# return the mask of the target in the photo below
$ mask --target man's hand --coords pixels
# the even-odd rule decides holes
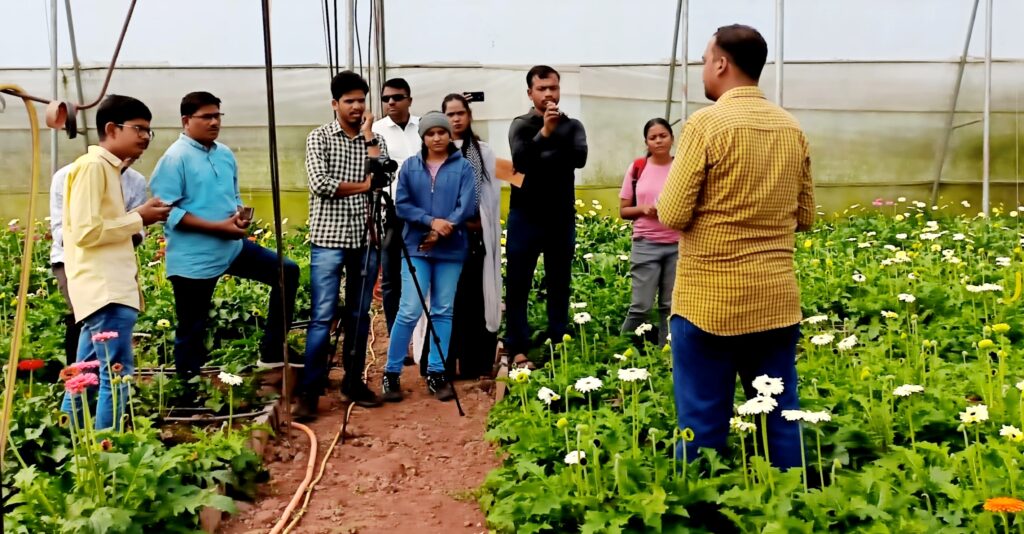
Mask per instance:
[[[431,229],[436,232],[443,237],[448,237],[451,233],[455,227],[448,221],[440,218],[436,218],[431,221]]]
[[[167,205],[157,197],[154,197],[149,199],[135,210],[141,217],[144,225],[148,226],[158,222],[166,221],[171,210],[171,206]]]
[[[641,207],[643,215],[645,216],[657,218],[657,209],[656,205],[646,205]]]
[[[247,229],[251,224],[252,220],[244,216],[243,210],[245,210],[245,206],[238,206],[236,213],[237,216],[236,221],[236,225],[241,229]]]
[[[368,110],[364,112],[362,122],[361,129],[364,139],[368,141],[373,139],[374,135],[373,136],[372,128],[374,121],[374,115]]]
[[[240,226],[244,223],[238,212],[228,218],[223,220],[216,224],[216,230],[223,238],[235,240],[246,238],[248,222],[244,222],[245,226]]]
[[[557,104],[549,101],[543,115],[543,126],[541,130],[542,137],[550,137],[553,133],[559,122],[561,117]]]

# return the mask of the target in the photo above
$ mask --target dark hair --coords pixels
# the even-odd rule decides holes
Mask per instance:
[[[659,125],[666,128],[671,138],[674,139],[674,135],[671,124],[665,119],[660,117],[655,117],[646,122],[643,128],[643,135],[645,142],[650,129],[655,125]],[[646,157],[652,157],[649,149],[646,153]]]
[[[96,126],[99,138],[102,142],[106,137],[105,126],[108,123],[121,124],[134,119],[152,120],[152,114],[148,107],[141,101],[132,97],[113,94],[109,94],[100,103],[96,112]]]
[[[643,135],[645,140],[651,128],[656,125],[660,125],[666,128],[673,139],[674,139],[674,135],[671,124],[665,119],[660,117],[656,117],[651,119],[645,123],[643,130]]]
[[[531,68],[526,75],[526,79],[528,88],[532,88],[534,77],[542,79],[549,77],[553,74],[560,80],[560,74],[556,70],[549,66],[543,65],[538,65]]]
[[[384,83],[383,88],[391,88],[405,91],[406,96],[411,96],[411,88],[407,81],[403,78],[393,78],[388,80]]]
[[[715,44],[730,57],[739,70],[756,82],[759,79],[767,58],[767,45],[762,35],[755,28],[745,25],[735,24],[721,27],[715,32]]]
[[[180,105],[180,112],[182,116],[190,116],[203,107],[209,105],[213,105],[220,106],[221,100],[209,92],[201,91],[189,93],[182,98]]]
[[[472,129],[471,122],[466,128],[463,138],[463,143],[461,149],[463,156],[466,156],[471,143],[475,146],[477,153],[482,155],[479,143],[479,138]],[[471,119],[472,119],[472,113],[468,99],[461,94],[455,93],[451,93],[443,98],[441,109],[442,113],[446,113],[447,104],[452,101],[458,101],[462,103]],[[481,168],[485,177],[487,176],[487,172],[485,168]]]
[[[354,72],[346,70],[335,75],[331,82],[331,87],[332,99],[336,100],[340,99],[342,95],[353,91],[360,90],[364,92],[364,94],[369,92],[369,87],[366,81],[360,76]]]

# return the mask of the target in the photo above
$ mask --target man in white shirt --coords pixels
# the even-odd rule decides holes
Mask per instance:
[[[389,157],[396,161],[400,168],[404,160],[420,152],[422,142],[418,133],[419,117],[411,115],[410,108],[412,102],[411,89],[407,81],[401,78],[394,78],[386,81],[383,87],[381,99],[387,113],[387,117],[374,123],[372,128],[373,132],[383,137],[387,147]],[[399,239],[392,239],[387,248],[382,251],[381,264],[381,289],[383,296],[383,305],[389,333],[396,318],[401,292],[401,241],[402,221],[392,213],[387,216],[396,222],[394,233]],[[389,188],[389,194],[394,198],[396,179]],[[412,364],[411,360],[407,359],[405,364]]]
[[[67,364],[75,363],[76,359],[80,327],[75,321],[72,303],[70,299],[64,265],[63,230],[63,202],[66,178],[73,164],[69,164],[61,168],[53,175],[50,190],[50,226],[52,238],[50,257],[52,272],[57,280],[59,289],[68,307],[69,312],[65,316],[65,335],[64,344]],[[126,211],[130,211],[144,204],[147,199],[147,180],[144,175],[133,169],[129,168],[133,161],[125,160],[122,167],[121,184]],[[142,233],[133,237],[133,242],[136,246],[141,243]]]

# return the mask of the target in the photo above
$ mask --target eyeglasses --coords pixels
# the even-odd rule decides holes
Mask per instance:
[[[384,103],[388,103],[389,101],[393,101],[397,103],[402,101],[409,97],[405,95],[401,94],[393,94],[391,95],[385,95],[381,96],[381,101]]]
[[[156,134],[153,130],[147,127],[137,125],[127,124],[116,124],[116,126],[123,128],[130,127],[135,129],[139,137],[143,138],[147,138],[151,140],[155,138]]]
[[[222,119],[225,114],[223,113],[207,113],[209,114],[195,115],[191,115],[188,117],[199,119],[206,121],[210,121]]]

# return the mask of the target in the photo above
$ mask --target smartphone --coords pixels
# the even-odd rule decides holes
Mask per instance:
[[[469,92],[463,92],[462,94],[472,103],[481,102],[485,102],[485,93],[482,91],[473,91]]]

